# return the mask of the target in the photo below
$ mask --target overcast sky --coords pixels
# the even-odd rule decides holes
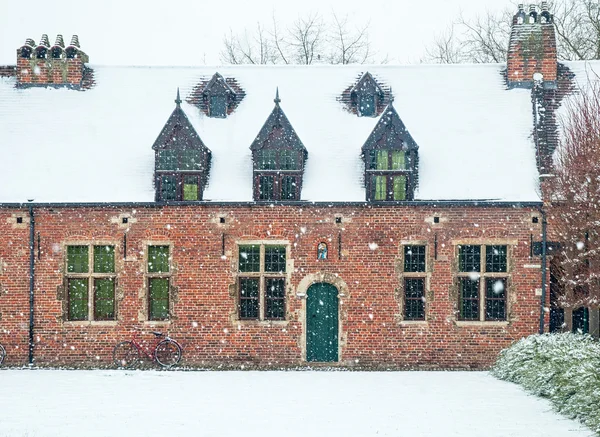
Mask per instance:
[[[425,46],[462,11],[467,15],[483,14],[487,10],[502,9],[510,5],[510,0],[376,0],[372,1],[344,0],[299,0],[295,1],[245,0],[210,1],[206,0],[107,0],[91,2],[87,0],[0,0],[0,64],[15,64],[16,50],[29,37],[38,42],[42,33],[47,33],[52,44],[57,33],[63,34],[67,44],[74,33],[79,35],[82,49],[89,55],[91,64],[102,65],[185,65],[218,64],[223,37],[231,29],[235,32],[255,26],[257,21],[269,22],[274,12],[283,25],[291,22],[300,15],[315,12],[326,15],[334,11],[339,15],[348,14],[352,23],[363,24],[370,20],[370,34],[373,48],[382,55],[388,54],[393,63],[417,63],[423,54]]]

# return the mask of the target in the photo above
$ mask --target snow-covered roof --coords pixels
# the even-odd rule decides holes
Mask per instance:
[[[252,166],[250,146],[274,107],[275,89],[279,87],[281,106],[308,152],[301,199],[315,201],[365,201],[364,166],[361,156],[361,148],[380,119],[352,115],[338,98],[368,70],[380,84],[393,88],[395,109],[419,147],[419,185],[415,194],[416,200],[469,200],[538,201],[538,178],[532,136],[532,111],[530,91],[521,89],[507,90],[501,72],[505,65],[319,66],[121,67],[92,66],[96,85],[87,91],[47,88],[15,88],[15,77],[0,77],[0,203],[23,202],[31,198],[38,202],[153,202],[154,142],[173,110],[177,87],[181,89],[184,110],[204,143],[212,152],[211,169],[203,199],[218,201],[252,201]],[[225,78],[234,77],[246,93],[245,98],[228,118],[210,118],[184,100],[200,81],[210,79],[217,70]]]

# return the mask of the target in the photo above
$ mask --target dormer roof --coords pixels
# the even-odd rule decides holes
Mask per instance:
[[[303,144],[280,105],[279,90],[276,90],[275,106],[250,147],[251,151],[259,150],[268,147],[283,147],[306,150]]]
[[[205,95],[212,95],[219,94],[228,93],[235,97],[236,93],[233,89],[227,82],[223,76],[220,73],[216,72],[210,80],[204,87],[202,93]]]
[[[385,149],[418,150],[418,146],[402,121],[395,108],[392,101],[384,111],[375,127],[367,140],[362,147],[362,150]]]
[[[210,154],[210,151],[203,142],[190,121],[181,107],[180,93],[178,88],[177,93],[176,106],[154,143],[151,149],[156,150],[169,148],[186,149],[190,148],[195,149],[203,149]]]

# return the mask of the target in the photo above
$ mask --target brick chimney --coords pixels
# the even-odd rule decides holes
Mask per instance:
[[[88,62],[89,58],[80,48],[78,36],[74,35],[66,49],[62,35],[57,35],[54,45],[50,46],[48,36],[43,34],[37,47],[33,39],[27,39],[24,45],[17,50],[17,86],[64,86],[78,88],[82,85],[83,76],[86,68],[84,64]]]
[[[541,79],[545,88],[555,88],[557,78],[557,52],[555,31],[553,21],[553,15],[549,13],[547,1],[543,1],[539,11],[537,6],[532,4],[526,13],[523,4],[519,4],[517,12],[513,18],[508,50],[507,63],[507,76],[509,87],[521,87],[532,88],[534,80],[534,73],[539,80],[541,74]]]

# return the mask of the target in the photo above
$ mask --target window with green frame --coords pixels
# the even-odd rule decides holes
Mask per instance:
[[[115,259],[115,245],[67,245],[66,250],[66,270],[67,306],[67,320],[78,321],[93,320],[100,321],[116,319],[115,284],[116,280]]]
[[[262,244],[243,244],[238,246],[238,288],[239,292],[238,311],[240,320],[284,320],[286,316],[285,306],[286,274],[286,246]]]
[[[169,320],[170,286],[171,277],[170,258],[170,246],[166,245],[149,245],[147,249],[147,277],[148,291],[147,295],[148,299],[148,320],[154,321]]]

